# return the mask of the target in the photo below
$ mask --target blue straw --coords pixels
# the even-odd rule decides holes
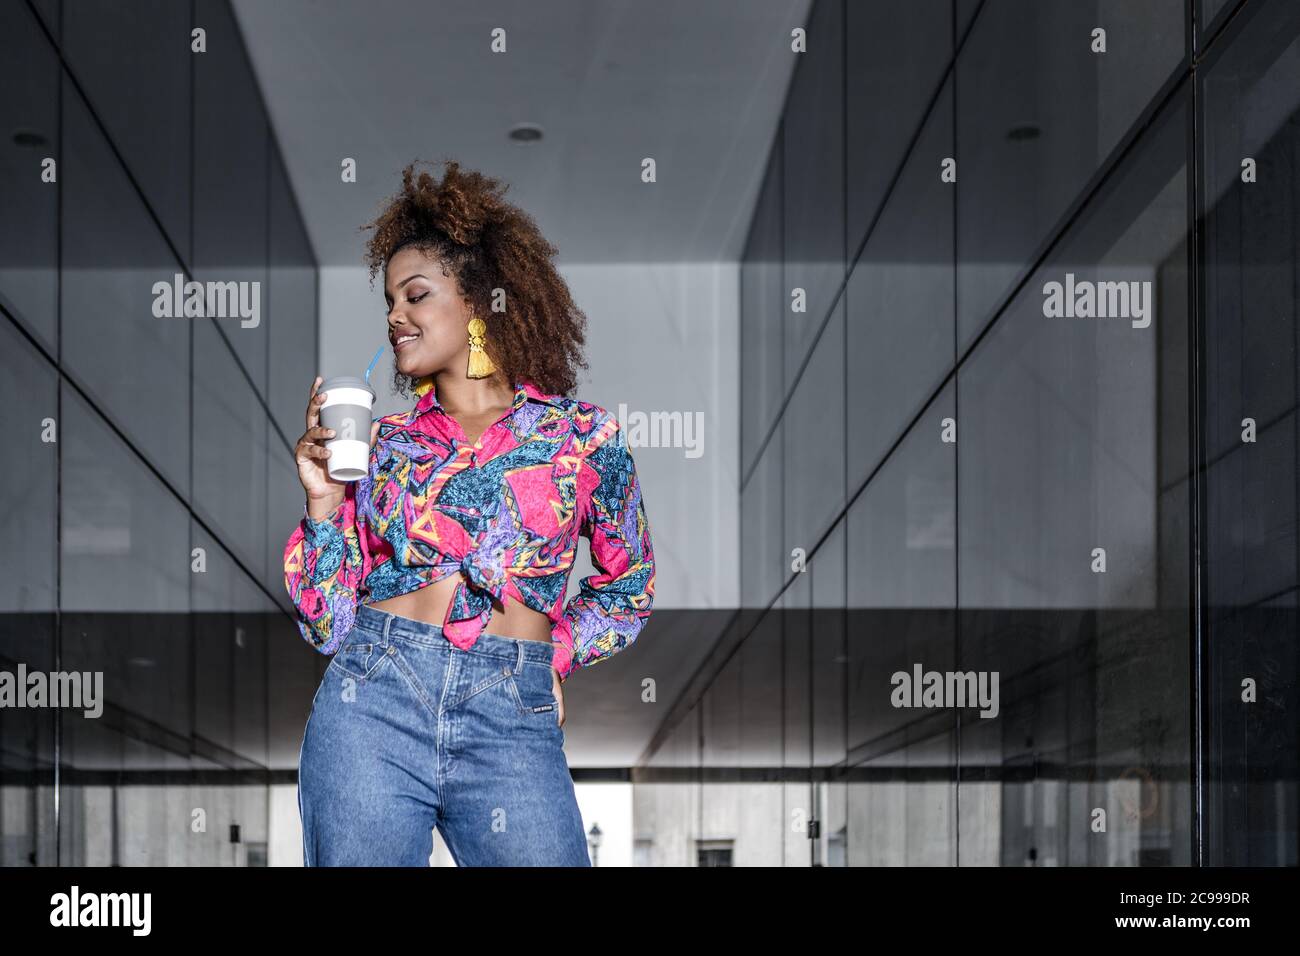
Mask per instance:
[[[365,373],[364,379],[368,386],[371,371],[387,347],[382,345],[375,355]]]

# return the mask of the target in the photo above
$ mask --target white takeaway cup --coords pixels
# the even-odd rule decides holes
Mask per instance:
[[[334,431],[334,437],[327,439],[325,446],[330,452],[327,462],[329,476],[336,481],[356,481],[366,476],[369,470],[370,434],[375,393],[363,379],[349,376],[338,376],[323,381],[318,391],[326,393],[326,400],[320,408],[320,424]]]

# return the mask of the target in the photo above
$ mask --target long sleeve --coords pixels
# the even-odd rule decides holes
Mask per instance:
[[[356,481],[346,484],[344,501],[326,519],[312,520],[304,504],[304,516],[288,541],[284,553],[284,578],[286,589],[297,611],[297,624],[302,635],[317,651],[328,655],[337,651],[352,628],[362,586],[371,569],[364,520],[358,521],[355,499]]]
[[[599,573],[581,579],[578,593],[569,602],[552,631],[553,663],[563,682],[574,669],[604,660],[633,643],[652,610],[655,572],[651,538],[634,463],[616,420],[610,419],[606,426],[612,432],[584,459],[598,477],[582,524],[582,533],[590,538],[592,564]]]

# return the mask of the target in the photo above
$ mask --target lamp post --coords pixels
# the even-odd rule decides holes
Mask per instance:
[[[602,841],[602,832],[597,824],[594,823],[587,836],[592,864],[594,866],[598,866],[598,851]]]

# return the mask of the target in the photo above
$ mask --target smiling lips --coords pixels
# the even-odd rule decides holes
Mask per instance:
[[[394,341],[393,346],[395,351],[399,350],[406,345],[418,338],[418,334],[409,334],[398,337]]]

